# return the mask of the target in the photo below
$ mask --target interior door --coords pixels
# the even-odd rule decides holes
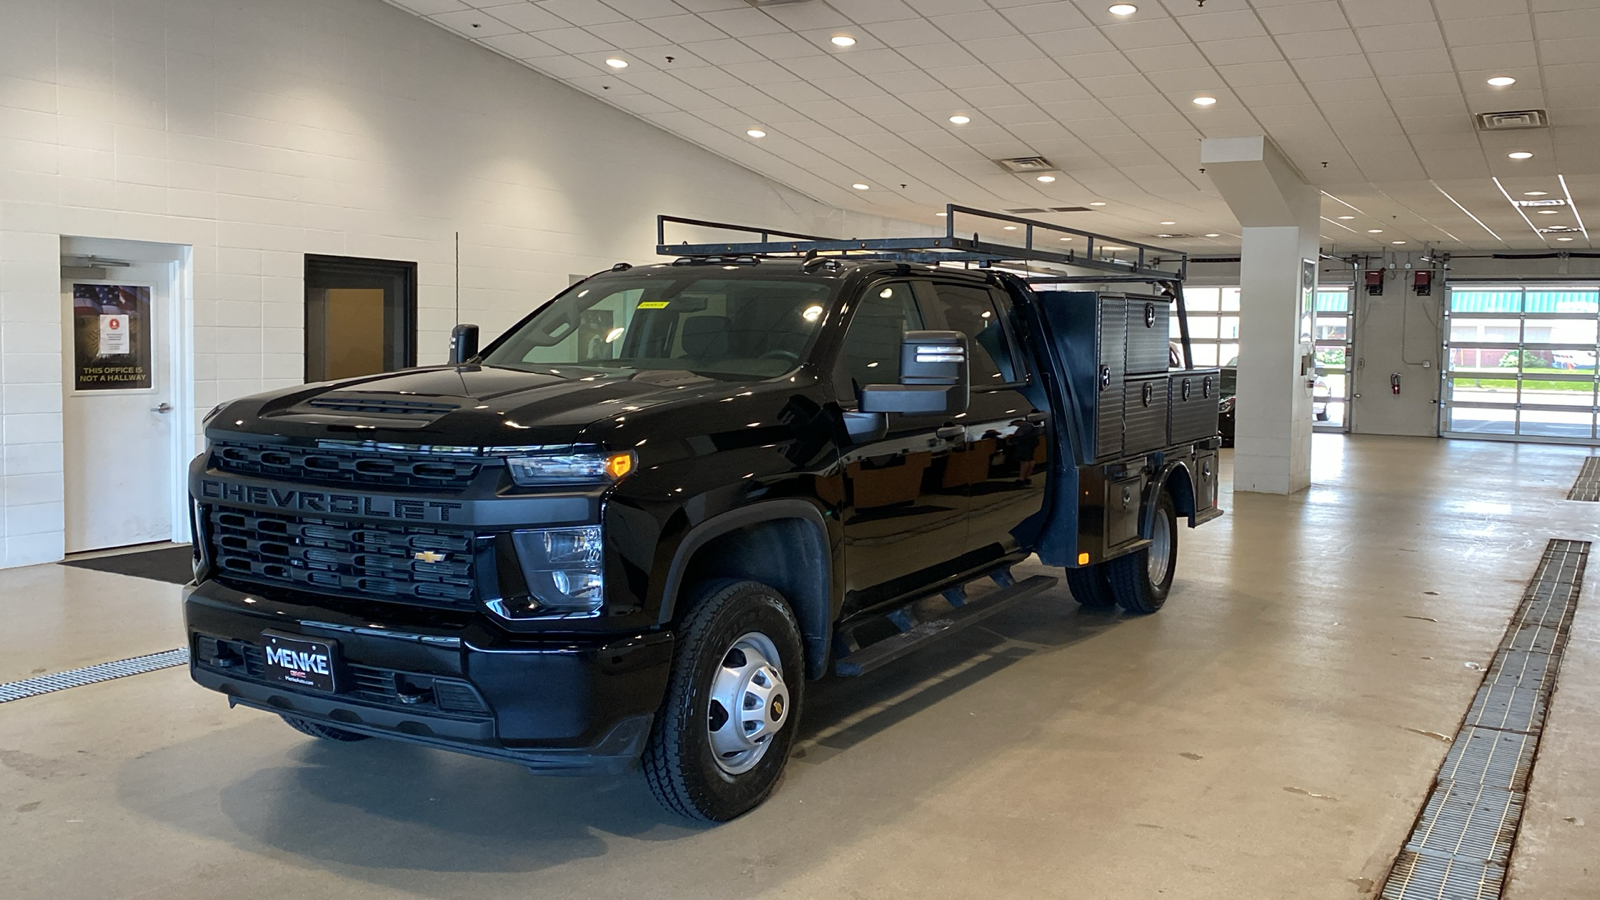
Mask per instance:
[[[66,278],[62,280],[64,385],[63,424],[65,549],[69,553],[169,540],[173,537],[173,429],[176,425],[171,378],[170,314],[177,263],[146,263],[105,269],[105,278]]]
[[[854,408],[862,386],[899,382],[901,342],[906,331],[924,328],[924,319],[910,281],[871,284],[858,302],[842,347],[834,386],[854,433],[852,445],[842,455],[846,492],[843,522],[848,612],[892,599],[906,590],[957,570],[965,538],[965,485],[950,475],[951,451],[961,440],[958,428],[953,438],[938,433],[955,427],[954,418],[857,413]]]
[[[933,282],[930,286],[935,296],[924,307],[942,323],[934,326],[967,334],[971,345],[969,368],[972,388],[968,411],[958,420],[963,428],[962,442],[952,450],[946,481],[966,491],[969,501],[967,536],[964,545],[968,563],[973,566],[1005,556],[1032,539],[1024,530],[1037,524],[1044,502],[1049,463],[1048,408],[1029,399],[1028,375],[1014,337],[1010,301],[1001,291],[963,283]]]

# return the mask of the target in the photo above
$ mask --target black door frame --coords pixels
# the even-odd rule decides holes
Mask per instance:
[[[384,292],[385,326],[384,345],[384,363],[386,372],[416,366],[417,324],[417,262],[321,255],[307,253],[305,257],[303,321],[304,341],[304,378],[307,383],[324,379],[322,372],[314,372],[313,365],[320,367],[325,356],[325,347],[313,347],[313,330],[309,321],[313,291],[342,288],[382,288]]]

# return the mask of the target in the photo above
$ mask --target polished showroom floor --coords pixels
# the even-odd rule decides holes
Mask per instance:
[[[1313,489],[1293,497],[1224,494],[1228,516],[1184,537],[1175,595],[1160,615],[1136,619],[1080,611],[1062,587],[864,679],[812,685],[788,778],[764,808],[721,828],[688,827],[656,808],[639,777],[539,779],[514,766],[385,742],[320,744],[260,712],[233,710],[175,668],[0,704],[0,898],[33,898],[794,897],[1346,898],[1368,896],[1400,847],[1462,716],[1548,538],[1600,535],[1600,505],[1563,500],[1588,449],[1397,438],[1317,436]],[[1510,895],[1520,900],[1595,897],[1593,835],[1600,819],[1600,612],[1592,577],[1579,607],[1514,859]],[[0,683],[179,646],[178,587],[93,571],[49,566],[0,572]]]

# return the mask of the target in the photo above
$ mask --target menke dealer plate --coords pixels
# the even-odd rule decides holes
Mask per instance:
[[[334,643],[281,635],[268,632],[263,634],[266,663],[265,673],[268,680],[303,688],[332,693],[335,689],[336,647]]]

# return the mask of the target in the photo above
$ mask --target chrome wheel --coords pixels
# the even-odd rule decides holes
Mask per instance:
[[[1151,541],[1147,555],[1148,577],[1152,584],[1164,584],[1172,567],[1173,545],[1172,536],[1172,524],[1169,512],[1164,505],[1157,505],[1153,515]]]
[[[790,706],[788,691],[783,679],[779,653],[772,640],[760,632],[750,632],[737,639],[724,654],[711,685],[707,727],[710,744],[718,767],[730,775],[739,775],[756,767],[771,745],[771,738],[779,732],[787,720]]]

